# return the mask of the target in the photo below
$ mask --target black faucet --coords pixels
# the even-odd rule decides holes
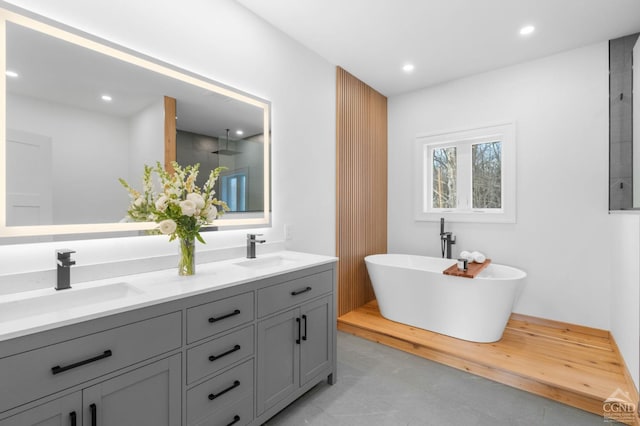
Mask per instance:
[[[246,257],[250,259],[256,258],[256,243],[264,243],[267,241],[263,239],[258,241],[257,237],[262,235],[264,234],[247,234],[247,255]]]
[[[450,259],[452,258],[451,247],[455,242],[455,236],[450,232],[444,232],[444,225],[445,219],[441,217],[440,222],[440,236],[442,252],[442,257],[444,258],[446,252],[446,258]]]
[[[56,249],[57,259],[57,280],[55,290],[62,290],[71,288],[70,281],[70,267],[76,263],[75,260],[71,260],[71,254],[76,252],[69,249]]]

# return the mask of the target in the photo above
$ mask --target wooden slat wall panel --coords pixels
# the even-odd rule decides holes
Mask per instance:
[[[364,257],[369,254],[386,253],[387,247],[387,99],[382,95],[344,70],[337,67],[337,119],[336,123],[337,133],[337,223],[336,252],[340,260],[338,266],[338,317],[355,309],[374,299],[374,295],[364,262]]]

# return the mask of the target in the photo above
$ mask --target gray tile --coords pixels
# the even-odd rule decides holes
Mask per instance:
[[[322,382],[265,424],[271,426],[299,426],[303,425],[322,426],[441,426],[445,425],[485,426],[578,425],[583,426],[604,424],[603,418],[577,409],[409,354],[344,333],[338,333],[338,381],[332,386]]]

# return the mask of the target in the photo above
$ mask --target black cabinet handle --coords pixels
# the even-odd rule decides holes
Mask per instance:
[[[304,293],[305,293],[312,290],[312,288],[310,287],[306,287],[305,289],[294,291],[291,292],[291,295],[294,296]]]
[[[74,411],[69,414],[70,420],[70,426],[77,426],[77,416],[75,411]]]
[[[232,422],[228,423],[227,426],[231,426],[235,424],[240,421],[240,417],[239,415],[235,415]]]
[[[296,344],[300,344],[301,340],[301,320],[300,318],[296,318],[296,320],[298,328],[298,337],[296,340]]]
[[[302,340],[305,341],[307,340],[307,317],[306,315],[302,315],[302,319],[304,320],[304,335],[302,336]]]
[[[90,404],[89,409],[90,407],[91,426],[97,426],[97,408],[96,404]]]
[[[100,355],[81,361],[65,366],[55,366],[51,368],[52,372],[54,375],[85,365],[102,359],[107,358],[112,356],[112,350],[106,350]]]
[[[230,317],[240,314],[242,312],[241,311],[237,309],[230,313],[216,318],[217,317],[210,317],[208,320],[209,323],[213,323]]]
[[[207,359],[212,362],[218,359],[228,355],[241,349],[241,346],[239,345],[235,345],[232,349],[228,350],[225,352],[218,355],[212,355]]]
[[[213,400],[219,397],[237,387],[240,386],[240,381],[236,380],[235,380],[233,384],[229,387],[223,390],[216,394],[212,393],[208,395],[208,400]]]

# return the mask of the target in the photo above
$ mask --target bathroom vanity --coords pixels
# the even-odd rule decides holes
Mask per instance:
[[[335,258],[283,251],[251,260],[237,259],[199,265],[198,276],[178,277],[173,269],[75,285],[72,289],[57,292],[47,289],[2,297],[0,302],[10,314],[0,313],[0,426],[53,425],[69,426],[260,425],[321,381],[335,382],[336,369]],[[17,306],[11,318],[9,306]]]

